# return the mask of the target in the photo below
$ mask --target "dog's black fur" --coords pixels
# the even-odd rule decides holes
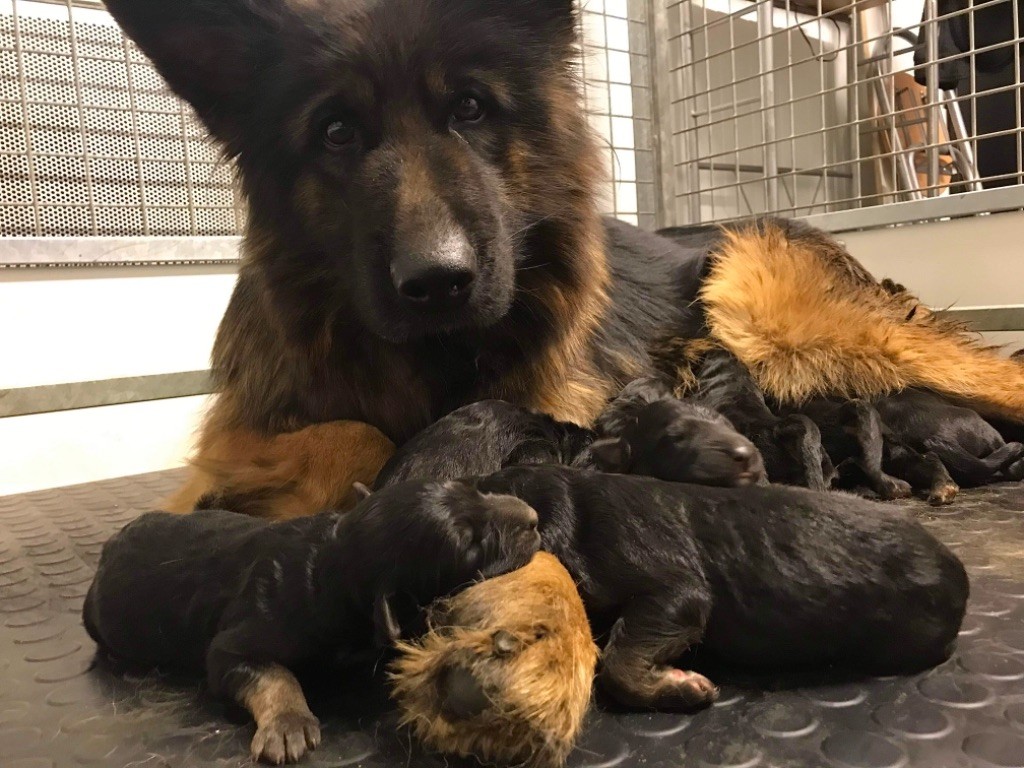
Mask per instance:
[[[725,416],[739,432],[749,438],[762,454],[769,482],[803,486],[816,490],[828,489],[835,477],[835,469],[822,444],[821,434],[812,420],[798,413],[779,418],[769,409],[762,392],[745,366],[726,350],[716,349],[706,354],[700,366],[696,399]]]
[[[542,547],[559,557],[576,580],[596,630],[608,629],[602,660],[603,683],[625,704],[687,708],[713,699],[714,687],[704,678],[669,666],[686,648],[698,644],[729,662],[761,668],[837,664],[871,674],[911,673],[937,664],[949,657],[967,605],[968,579],[959,560],[910,516],[877,503],[841,492],[825,494],[778,486],[726,489],[667,483],[649,478],[587,472],[563,467],[517,467],[473,481],[482,492],[517,495],[539,512]]]
[[[226,511],[204,511],[185,516],[150,512],[130,523],[104,546],[95,578],[84,601],[83,616],[88,633],[108,655],[139,665],[196,673],[205,670],[212,691],[243,703],[246,692],[272,664],[290,668],[313,661],[389,645],[402,634],[402,613],[478,580],[526,565],[538,547],[537,516],[521,501],[508,496],[484,495],[461,483],[405,483],[374,495],[346,514],[324,514],[276,524]]]
[[[848,487],[864,484],[883,500],[891,500],[911,496],[912,487],[906,480],[891,476],[883,470],[884,448],[883,424],[877,410],[868,402],[862,399],[842,400],[818,398],[799,406],[776,406],[776,412],[782,415],[801,414],[811,419],[819,429],[823,446],[836,469],[839,482]]]
[[[406,480],[439,480],[486,474],[514,465],[553,464],[648,475],[671,481],[730,486],[752,484],[763,477],[763,466],[757,449],[722,417],[707,407],[677,400],[646,378],[630,385],[613,401],[599,422],[604,435],[500,401],[484,401],[460,408],[422,431],[400,448],[379,474],[374,487],[381,488]],[[640,392],[660,395],[649,400],[637,398]]]
[[[897,441],[922,454],[932,452],[938,457],[956,482],[967,487],[982,485],[998,478],[1013,480],[1024,480],[1024,444],[1005,442],[1000,433],[973,410],[955,405],[935,394],[919,390],[907,390],[897,394],[876,398],[875,404],[885,425]]]

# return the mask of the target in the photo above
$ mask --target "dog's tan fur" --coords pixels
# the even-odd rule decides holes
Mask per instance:
[[[799,402],[817,395],[868,397],[912,386],[926,387],[970,404],[985,413],[1024,421],[1024,376],[1019,365],[1000,357],[960,327],[917,305],[907,293],[895,296],[878,284],[823,258],[819,244],[788,238],[783,228],[770,223],[736,232],[726,232],[724,243],[713,256],[713,265],[701,293],[712,335],[748,366],[763,388],[782,401]]]
[[[561,766],[575,742],[589,704],[598,654],[574,581],[555,557],[541,552],[524,569],[477,584],[439,608],[437,622],[425,637],[413,644],[400,644],[400,655],[392,669],[395,696],[404,720],[427,747],[441,752],[475,756],[483,760],[544,766]],[[450,722],[442,713],[440,677],[454,665],[469,670],[481,684],[492,706],[472,719]],[[495,651],[494,636],[498,630],[513,634],[520,648],[510,656]]]
[[[395,450],[393,443],[374,427],[359,422],[341,421],[312,425],[294,432],[266,435],[244,428],[212,429],[208,419],[193,458],[191,479],[164,505],[170,512],[189,513],[204,494],[213,491],[226,497],[246,497],[246,513],[282,520],[314,514],[327,509],[345,510],[359,502],[353,488],[355,482],[370,485]]]

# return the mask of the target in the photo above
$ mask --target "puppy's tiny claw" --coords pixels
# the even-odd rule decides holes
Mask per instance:
[[[493,637],[493,644],[496,656],[510,656],[518,649],[520,644],[518,639],[511,633],[505,630],[498,630]]]

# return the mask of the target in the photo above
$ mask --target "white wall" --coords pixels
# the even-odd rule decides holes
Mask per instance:
[[[0,270],[0,365],[0,389],[206,369],[216,328],[226,306],[235,277],[233,267],[144,267],[140,268],[48,270]],[[205,402],[203,396],[0,419],[0,495],[164,469],[182,465]]]

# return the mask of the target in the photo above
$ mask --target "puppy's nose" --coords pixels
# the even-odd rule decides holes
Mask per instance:
[[[399,295],[408,306],[424,311],[451,311],[464,305],[470,298],[477,275],[475,251],[464,234],[457,229],[448,229],[435,243],[420,247],[404,248],[393,258],[390,267],[392,281]]]
[[[747,445],[741,444],[734,447],[731,452],[732,458],[739,464],[744,467],[749,466],[754,455],[753,449]]]

